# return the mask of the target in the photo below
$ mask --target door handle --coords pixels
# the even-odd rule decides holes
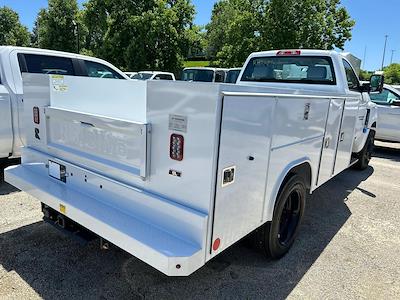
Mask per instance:
[[[80,121],[81,125],[85,126],[86,127],[95,127],[94,124],[87,122]]]
[[[344,137],[345,133],[343,132],[341,132],[340,137],[340,142],[344,141]]]
[[[330,144],[330,138],[325,138],[325,140],[324,144],[325,148],[328,148]]]

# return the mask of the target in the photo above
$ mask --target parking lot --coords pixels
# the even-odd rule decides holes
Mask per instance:
[[[2,182],[0,186],[0,299],[54,298],[61,299],[138,299],[142,298],[181,299],[217,298],[221,299],[298,298],[326,299],[355,298],[390,299],[399,298],[400,291],[400,145],[378,143],[378,148],[369,168],[363,172],[348,170],[317,190],[307,204],[306,215],[299,237],[289,254],[279,261],[267,260],[259,253],[242,243],[236,244],[188,278],[169,278],[119,249],[100,250],[97,242],[82,245],[64,235],[54,228],[42,222],[39,202],[26,194]]]

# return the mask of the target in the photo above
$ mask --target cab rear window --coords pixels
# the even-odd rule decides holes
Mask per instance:
[[[258,82],[275,82],[298,83],[334,85],[336,84],[331,57],[298,56],[290,56],[280,57],[276,57],[255,57],[250,60],[242,76],[241,81]]]

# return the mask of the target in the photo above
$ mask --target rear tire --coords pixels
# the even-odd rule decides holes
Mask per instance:
[[[294,242],[297,235],[304,214],[306,194],[306,186],[302,177],[295,175],[286,182],[278,197],[275,207],[272,221],[262,226],[261,228],[257,230],[256,237],[258,246],[264,251],[267,256],[276,259],[283,257],[287,253]]]
[[[365,170],[368,166],[371,159],[374,148],[375,132],[374,130],[370,130],[368,137],[363,149],[358,153],[357,154],[358,161],[357,162],[354,166],[355,169],[360,170]]]

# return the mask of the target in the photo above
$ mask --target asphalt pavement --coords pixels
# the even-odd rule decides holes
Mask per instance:
[[[118,248],[101,251],[97,241],[82,245],[42,221],[39,201],[1,181],[0,186],[0,299],[219,299],[369,299],[400,299],[400,144],[379,143],[369,168],[364,171],[347,170],[317,190],[307,202],[306,213],[299,236],[290,252],[282,260],[274,261],[266,258],[260,253],[243,243],[237,243],[188,278],[169,278]]]

